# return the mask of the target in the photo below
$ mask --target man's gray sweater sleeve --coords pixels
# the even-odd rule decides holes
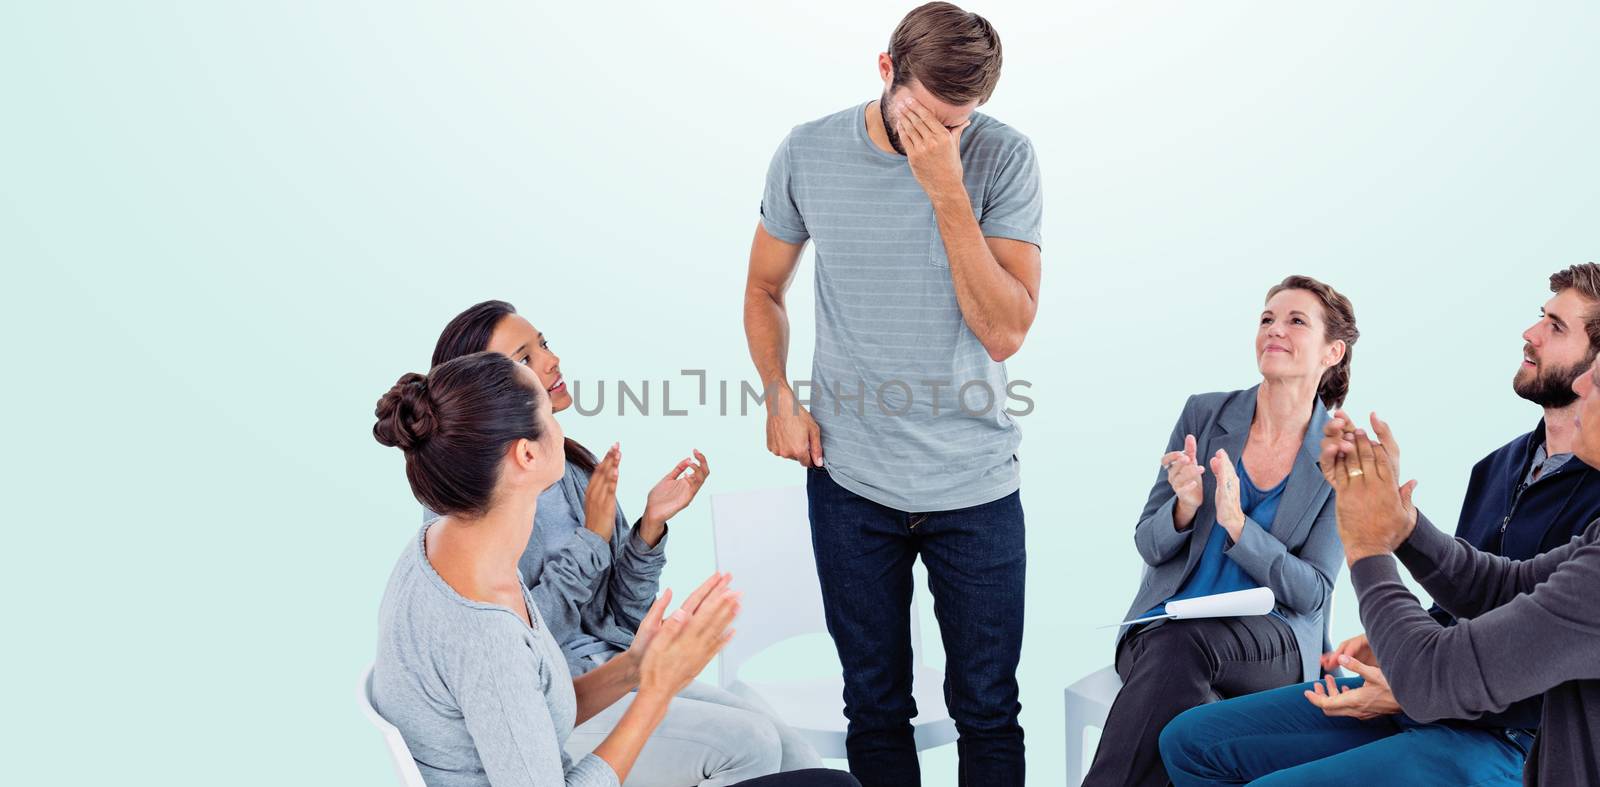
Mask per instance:
[[[1531,592],[1537,584],[1544,581],[1566,560],[1584,537],[1525,561],[1517,561],[1477,550],[1465,541],[1448,536],[1434,527],[1429,519],[1419,512],[1418,523],[1411,536],[1396,551],[1396,555],[1418,581],[1423,584],[1438,605],[1453,616],[1471,618],[1502,605],[1520,594]]]
[[[1399,552],[1409,569],[1443,608],[1464,619],[1454,627],[1443,627],[1429,615],[1400,580],[1395,559],[1387,555],[1364,558],[1351,567],[1351,578],[1359,596],[1361,618],[1378,659],[1401,706],[1410,717],[1425,722],[1453,718],[1475,718],[1572,680],[1600,678],[1600,605],[1594,604],[1594,588],[1600,587],[1600,543],[1596,543],[1597,526],[1572,543],[1528,561],[1513,561],[1481,552],[1436,530],[1421,516],[1416,529]]]

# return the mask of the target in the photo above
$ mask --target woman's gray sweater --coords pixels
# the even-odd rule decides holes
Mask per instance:
[[[399,729],[429,787],[618,787],[613,768],[592,753],[573,764],[562,748],[575,723],[576,703],[571,674],[529,591],[523,591],[532,626],[507,607],[469,600],[454,591],[432,567],[425,554],[425,524],[397,561],[381,604],[377,655],[373,671],[372,699],[376,711]]]
[[[568,461],[563,478],[541,495],[530,540],[518,566],[552,635],[561,646],[570,673],[580,676],[598,664],[588,657],[624,651],[631,645],[635,631],[655,600],[665,562],[666,535],[653,547],[646,545],[634,528],[629,526],[618,504],[612,535],[608,543],[584,526],[583,511],[590,476]],[[424,507],[424,523],[440,517]]]
[[[553,636],[560,643],[572,675],[581,675],[597,665],[589,656],[619,652],[628,648],[637,629],[658,594],[659,578],[665,563],[666,534],[653,548],[647,545],[625,519],[619,504],[616,508],[613,533],[608,543],[586,528],[582,520],[589,476],[569,462],[562,480],[541,495],[530,542],[518,565]],[[546,505],[547,499],[557,496],[564,505]]]

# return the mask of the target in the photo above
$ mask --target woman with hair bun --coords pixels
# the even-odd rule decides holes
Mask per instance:
[[[1126,620],[1160,616],[1170,601],[1262,587],[1272,589],[1276,608],[1264,616],[1157,621],[1128,626],[1117,639],[1115,666],[1123,684],[1111,708],[1085,785],[1166,785],[1169,781],[1157,747],[1161,730],[1179,713],[1207,702],[1318,678],[1321,654],[1327,651],[1328,601],[1343,558],[1332,492],[1317,464],[1322,428],[1348,391],[1352,348],[1359,335],[1350,301],[1328,285],[1306,276],[1290,276],[1269,290],[1258,323],[1254,347],[1261,383],[1246,390],[1190,396],[1174,428],[1155,482],[1134,531],[1135,545],[1147,568]]]
[[[426,375],[406,374],[378,401],[373,432],[378,442],[404,451],[407,478],[418,501],[442,515],[424,525],[398,559],[381,603],[377,654],[372,675],[372,702],[377,711],[399,729],[429,787],[615,787],[637,771],[639,754],[674,700],[732,636],[730,625],[740,606],[727,575],[711,576],[669,617],[662,617],[671,599],[670,589],[647,608],[628,648],[575,681],[517,566],[530,541],[542,493],[562,478],[566,467],[562,428],[554,421],[545,387],[532,370],[499,353],[481,352],[442,363]],[[604,740],[582,758],[571,758],[562,747],[575,726],[633,691],[634,697]],[[855,780],[837,771],[808,771],[755,780],[771,787],[851,787]]]
[[[629,648],[634,632],[656,594],[666,559],[668,521],[691,503],[708,477],[709,464],[698,450],[679,462],[649,490],[641,515],[631,526],[615,496],[623,452],[614,443],[600,460],[569,437],[563,444],[568,467],[559,482],[542,496],[533,535],[519,564],[533,597],[562,648],[572,675],[584,675]],[[646,748],[631,787],[680,787],[694,784],[719,785],[751,775],[819,767],[822,763],[812,746],[764,705],[697,680],[685,688],[673,702],[660,736]],[[553,414],[573,406],[560,359],[545,336],[508,302],[493,300],[473,305],[452,319],[440,333],[431,361],[437,365],[463,355],[487,350],[498,352],[533,371],[550,399]],[[632,698],[628,697],[577,728],[567,744],[569,754],[579,758],[607,737]]]

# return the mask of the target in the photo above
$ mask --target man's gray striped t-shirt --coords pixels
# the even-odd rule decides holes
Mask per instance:
[[[760,209],[766,233],[791,244],[811,240],[815,247],[816,340],[810,389],[796,388],[821,429],[825,465],[832,479],[853,493],[908,513],[949,510],[997,500],[1018,489],[1018,425],[1005,409],[1027,410],[1024,391],[1009,401],[1004,364],[993,361],[963,319],[930,200],[911,173],[906,157],[881,150],[867,137],[865,104],[795,127],[772,158]],[[974,113],[960,141],[964,180],[983,235],[1039,244],[1042,209],[1040,178],[1032,145],[1025,136],[991,117]]]

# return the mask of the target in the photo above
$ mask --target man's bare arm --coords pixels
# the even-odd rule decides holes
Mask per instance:
[[[1004,238],[984,238],[963,189],[960,200],[945,200],[945,207],[935,201],[935,211],[945,245],[959,307],[965,322],[995,361],[1004,361],[1018,351],[1036,315],[1042,264],[1039,247],[1030,243]]]
[[[1040,249],[1033,244],[1010,239],[984,237],[963,181],[959,139],[971,121],[951,130],[933,120],[919,104],[908,100],[898,127],[911,170],[931,201],[949,262],[956,295],[965,322],[994,361],[1004,361],[1019,350],[1036,314],[1041,270]]]
[[[794,244],[776,239],[758,223],[751,250],[744,306],[744,325],[751,357],[766,392],[768,450],[780,457],[796,460],[809,467],[822,466],[822,454],[819,429],[808,412],[798,406],[787,380],[787,355],[789,343],[789,328],[785,297],[797,270],[804,243]]]

